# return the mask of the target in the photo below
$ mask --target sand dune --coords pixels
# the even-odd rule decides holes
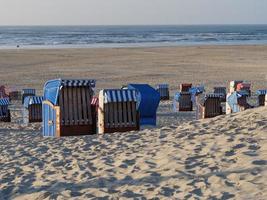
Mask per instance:
[[[40,124],[27,127],[13,124],[9,125],[0,123],[0,189],[0,199],[83,199],[100,197],[118,199],[134,198],[185,199],[195,198],[226,199],[265,199],[267,195],[267,134],[267,108],[259,108],[240,113],[206,120],[182,122],[172,120],[175,114],[170,112],[168,116],[159,116],[159,128],[145,129],[139,132],[119,133],[103,135],[64,138],[60,139],[41,137]],[[161,104],[159,112],[168,111],[171,105],[170,102]]]

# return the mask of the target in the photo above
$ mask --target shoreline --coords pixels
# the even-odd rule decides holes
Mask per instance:
[[[75,49],[73,50],[82,49],[133,49],[160,48],[164,48],[195,47],[221,47],[219,46],[226,47],[240,47],[245,46],[243,47],[252,46],[267,46],[267,40],[266,43],[241,43],[227,43],[223,42],[219,43],[199,43],[185,44],[187,43],[181,44],[170,44],[148,43],[128,44],[107,44],[79,45],[39,45],[41,46],[35,45],[30,45],[17,47],[15,46],[0,46],[0,51],[11,50],[58,50]]]

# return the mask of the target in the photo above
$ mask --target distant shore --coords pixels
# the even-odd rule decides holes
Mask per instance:
[[[140,43],[134,44],[136,43],[122,44],[119,43],[115,44],[101,44],[79,45],[23,45],[3,46],[0,45],[0,50],[8,50],[25,49],[29,49],[33,50],[44,49],[44,50],[49,49],[90,49],[121,48],[148,48],[175,47],[195,47],[200,46],[198,47],[205,46],[267,46],[267,41],[265,42],[260,41],[256,42],[252,41],[252,42],[243,43],[235,42],[237,43],[229,42],[230,43],[225,42],[203,43],[200,42],[196,44],[190,43]]]
[[[149,26],[16,26],[6,27],[0,26],[0,48],[11,49],[16,49],[18,45],[22,49],[38,49],[43,48],[47,49],[56,48],[111,48],[148,47],[153,47],[188,46],[213,45],[267,45],[267,25],[171,25],[167,26],[157,25],[151,25]]]

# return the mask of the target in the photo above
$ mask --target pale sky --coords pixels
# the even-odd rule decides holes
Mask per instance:
[[[267,0],[0,0],[0,25],[135,25],[158,24],[162,25],[166,24],[267,24]]]

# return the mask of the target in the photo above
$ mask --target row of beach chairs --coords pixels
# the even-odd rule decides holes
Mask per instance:
[[[169,88],[167,84],[158,85],[155,89],[146,84],[130,84],[119,89],[109,89],[101,90],[98,96],[94,96],[95,80],[65,80],[60,79],[48,81],[45,85],[44,88],[43,96],[36,96],[36,89],[25,89],[21,92],[17,91],[6,93],[2,86],[0,102],[0,121],[11,122],[10,112],[8,108],[10,101],[21,99],[23,104],[23,119],[24,123],[43,122],[43,135],[61,137],[61,136],[82,135],[101,133],[105,133],[122,132],[134,130],[139,130],[141,125],[156,125],[156,113],[160,100],[169,100]],[[225,87],[215,87],[213,93],[205,93],[205,86],[194,86],[190,83],[185,83],[180,85],[180,91],[174,95],[174,110],[180,112],[193,111],[194,106],[196,109],[196,119],[209,118],[224,114],[228,114],[245,110],[253,107],[248,104],[247,100],[251,95],[250,84],[242,81],[231,81],[228,95]],[[267,105],[267,90],[257,90],[259,106]],[[226,103],[226,111],[223,110],[222,103]]]
[[[243,81],[231,81],[230,84],[229,92],[227,95],[226,87],[215,87],[213,93],[204,94],[205,90],[203,86],[199,86],[193,87],[192,84],[180,84],[180,92],[176,93],[174,97],[174,111],[193,111],[193,104],[196,108],[196,119],[211,118],[223,114],[227,114],[239,112],[253,107],[248,103],[248,99],[251,95],[251,84]],[[258,95],[258,106],[263,106],[267,105],[267,90],[259,90],[255,93]],[[225,103],[226,111],[223,110],[223,103]]]
[[[43,122],[43,135],[56,137],[76,135],[85,135],[99,133],[105,133],[122,132],[140,129],[140,125],[156,125],[156,113],[160,100],[160,94],[157,90],[146,84],[131,84],[119,89],[109,89],[101,90],[98,96],[94,96],[95,80],[62,80],[60,79],[48,81],[44,87],[43,97],[35,96],[35,89],[27,89],[27,96],[24,91],[22,96],[23,100],[23,118],[25,123],[39,122]],[[4,108],[8,109],[9,101]]]

